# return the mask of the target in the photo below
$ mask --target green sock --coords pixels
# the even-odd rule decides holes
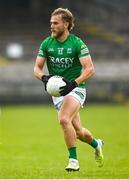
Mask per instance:
[[[96,139],[93,139],[91,143],[89,144],[94,148],[96,148],[98,145],[98,141],[97,143]]]
[[[72,147],[68,149],[69,153],[69,158],[77,159],[76,147]]]

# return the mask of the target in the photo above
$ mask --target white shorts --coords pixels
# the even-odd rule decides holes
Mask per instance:
[[[70,95],[74,97],[74,98],[78,100],[82,108],[86,98],[86,89],[85,88],[81,88],[77,87],[75,88],[68,94],[66,96]],[[59,110],[60,110],[62,104],[65,96],[56,97],[52,96],[52,98],[54,105],[58,111]]]

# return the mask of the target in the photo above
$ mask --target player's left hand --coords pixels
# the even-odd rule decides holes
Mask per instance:
[[[66,95],[70,92],[75,88],[78,86],[76,85],[78,85],[76,81],[74,81],[70,82],[64,79],[62,80],[67,84],[64,86],[60,87],[60,92],[61,96],[65,96]]]
[[[43,75],[41,78],[41,79],[44,84],[45,90],[46,90],[47,83],[50,77],[54,76],[52,75]]]

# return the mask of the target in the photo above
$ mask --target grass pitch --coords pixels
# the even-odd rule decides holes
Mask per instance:
[[[125,179],[129,178],[129,140],[128,142],[129,134],[129,108],[127,105],[123,106],[99,105],[87,105],[81,111],[81,118],[84,126],[91,130],[91,131],[96,138],[102,138],[105,142],[104,148],[105,162],[104,167],[100,168],[96,167],[94,156],[94,150],[88,145],[78,141],[77,145],[78,155],[81,171],[79,172],[65,172],[64,168],[67,164],[68,153],[63,138],[63,134],[57,119],[57,115],[54,107],[46,106],[18,106],[2,107],[0,115],[1,135],[0,154],[0,178],[17,179],[23,178],[24,179],[30,178],[31,179],[77,179],[81,178],[86,179],[93,178],[100,179],[117,178],[115,179],[121,178]]]

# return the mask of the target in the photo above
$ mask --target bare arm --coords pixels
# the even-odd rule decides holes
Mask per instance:
[[[77,84],[79,84],[85,81],[94,75],[95,71],[94,70],[94,66],[91,59],[90,55],[83,57],[80,58],[80,61],[84,70],[83,71],[81,75],[77,78],[76,77],[75,81],[67,83],[69,82],[65,81],[66,82],[66,86],[63,86],[59,89],[61,89],[60,93],[63,97],[64,96],[70,92],[75,88],[77,87]]]
[[[79,84],[85,81],[93,76],[95,72],[93,63],[90,55],[89,55],[85,57],[81,57],[80,59],[80,63],[81,63],[84,70],[83,71],[81,75],[76,79],[74,80],[78,83],[76,84]]]
[[[34,68],[34,73],[35,77],[41,80],[41,78],[44,74],[42,70],[44,66],[46,59],[46,58],[41,57],[37,56]]]

